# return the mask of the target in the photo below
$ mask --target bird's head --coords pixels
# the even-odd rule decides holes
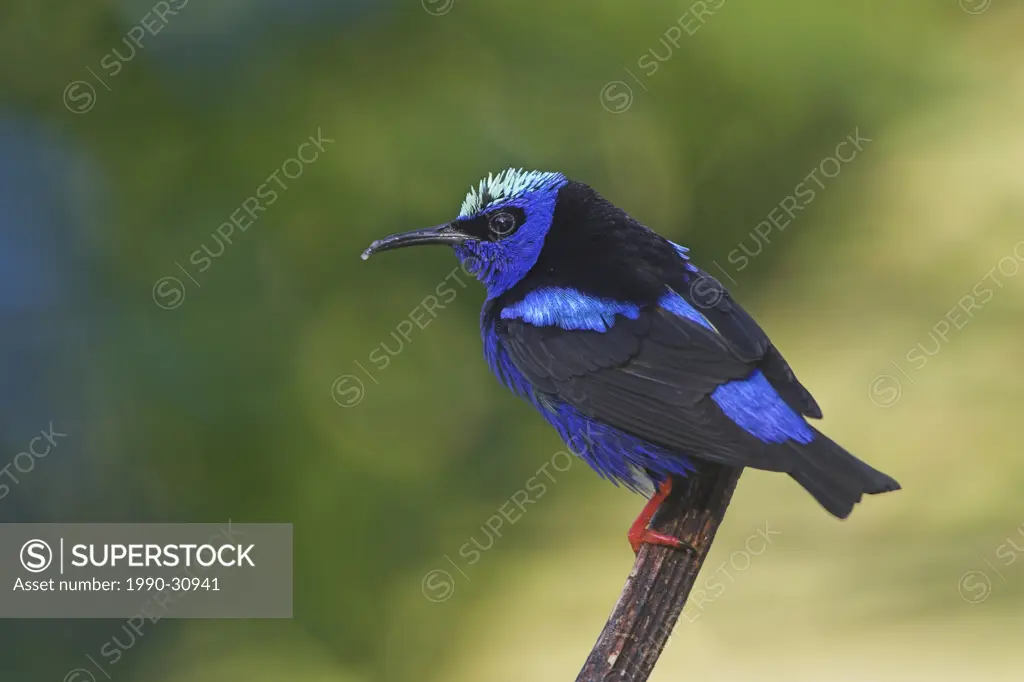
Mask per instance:
[[[495,175],[489,175],[467,194],[457,218],[450,222],[433,227],[392,235],[373,242],[362,255],[364,260],[376,252],[409,246],[429,244],[449,244],[468,270],[473,273],[487,288],[489,299],[502,294],[522,279],[537,262],[553,220],[560,191],[569,181],[560,173],[507,169]]]

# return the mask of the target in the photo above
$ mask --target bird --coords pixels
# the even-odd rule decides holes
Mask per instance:
[[[420,245],[447,245],[487,290],[479,321],[484,355],[491,370],[508,390],[532,404],[581,458],[602,477],[637,492],[654,492],[626,535],[635,553],[645,544],[691,549],[687,542],[647,527],[676,482],[705,463],[786,473],[835,517],[846,518],[863,496],[901,489],[895,479],[863,462],[807,422],[823,417],[819,406],[763,330],[719,281],[693,263],[689,249],[656,233],[585,184],[558,173],[509,168],[472,185],[455,219],[433,227],[395,234],[372,242],[362,255],[363,261],[378,252]]]

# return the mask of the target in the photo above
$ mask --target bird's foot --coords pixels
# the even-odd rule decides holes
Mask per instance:
[[[640,534],[635,535],[631,532],[628,536],[629,540],[635,554],[639,552],[640,547],[644,544],[648,544],[669,547],[695,553],[697,552],[696,548],[688,542],[676,537],[649,529],[644,529]]]
[[[681,539],[647,528],[661,503],[668,497],[672,488],[671,478],[667,478],[659,486],[657,490],[644,507],[628,531],[627,536],[634,553],[638,553],[642,544],[650,544],[670,547],[696,553],[696,548],[690,543]]]

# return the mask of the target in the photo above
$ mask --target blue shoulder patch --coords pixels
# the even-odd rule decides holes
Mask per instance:
[[[717,333],[717,329],[712,325],[702,313],[679,294],[671,290],[659,299],[658,304],[660,307],[671,313],[697,323]]]
[[[756,370],[749,378],[729,382],[718,387],[711,396],[714,401],[731,420],[763,442],[780,443],[792,440],[805,444],[813,440],[814,434],[803,418],[788,406],[771,385],[760,370]]]
[[[614,324],[616,315],[622,315],[630,319],[638,319],[640,308],[636,304],[591,296],[574,289],[557,287],[545,287],[528,293],[521,301],[504,308],[501,312],[501,319],[520,319],[537,327],[556,326],[566,330],[588,330],[602,332],[606,331]]]

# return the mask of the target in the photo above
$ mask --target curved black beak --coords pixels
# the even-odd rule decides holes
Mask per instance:
[[[377,252],[417,245],[436,244],[443,244],[456,245],[465,242],[470,236],[458,231],[451,223],[432,227],[396,234],[375,241],[361,254],[364,261]]]

